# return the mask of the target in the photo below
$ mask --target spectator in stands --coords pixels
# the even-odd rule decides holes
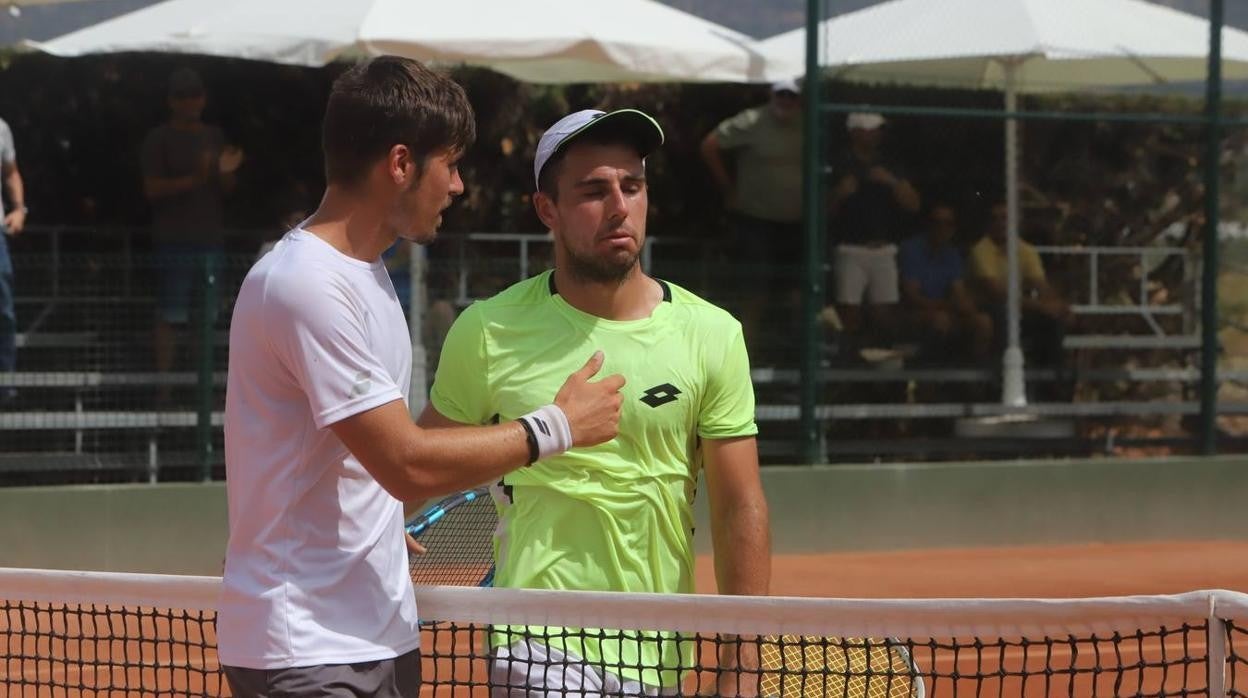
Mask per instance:
[[[953,243],[957,229],[956,211],[952,205],[937,200],[928,209],[926,232],[902,241],[897,254],[906,326],[917,333],[936,349],[949,356],[966,356],[977,361],[988,357],[992,349],[992,322],[988,314],[978,309],[965,283],[965,266],[961,253]],[[968,349],[968,352],[947,351],[951,349]]]
[[[833,249],[835,285],[834,298],[841,323],[847,333],[867,343],[883,344],[892,339],[896,328],[896,306],[899,300],[897,259],[897,245],[900,235],[920,209],[920,195],[896,164],[885,158],[882,150],[884,118],[876,113],[853,113],[848,116],[849,150],[834,166],[832,174],[833,186],[828,208],[830,237]],[[870,308],[865,319],[862,312],[864,299]]]
[[[785,328],[771,324],[763,326],[764,309],[772,308],[767,317],[778,318],[786,316],[773,310],[781,305],[796,308],[798,269],[802,255],[802,163],[803,130],[800,89],[794,80],[774,83],[769,104],[748,109],[720,123],[701,143],[701,155],[723,197],[730,216],[730,248],[740,261],[736,266],[742,273],[732,275],[734,288],[748,294],[737,303],[747,342],[753,356],[765,337],[779,337]],[[725,154],[731,155],[731,172]]]
[[[0,216],[2,220],[0,227],[0,373],[13,372],[16,366],[16,341],[17,325],[14,300],[14,269],[8,249],[7,237],[15,237],[21,233],[25,225],[27,213],[23,180],[17,164],[15,144],[11,130],[5,121],[0,120],[0,178],[3,182],[3,187],[8,196],[8,209],[4,205],[4,199],[0,196]],[[15,389],[0,387],[0,403],[12,400],[16,394]]]
[[[1062,363],[1062,343],[1065,330],[1071,318],[1070,306],[1048,282],[1039,254],[1031,244],[1020,238],[1018,250],[1020,281],[1021,339],[1028,361],[1039,366],[1060,367]],[[998,348],[1004,346],[1007,329],[1007,235],[1008,221],[1006,204],[998,202],[991,210],[986,233],[971,249],[969,263],[971,284],[981,305],[993,315]]]
[[[201,118],[206,102],[204,86],[198,74],[189,68],[180,68],[171,75],[168,87],[169,121],[150,131],[142,146],[141,158],[144,192],[151,205],[153,220],[154,259],[158,276],[158,304],[154,340],[155,368],[162,373],[171,370],[175,360],[175,326],[184,326],[189,322],[194,291],[205,274],[222,267],[224,259],[223,226],[223,197],[234,188],[236,172],[245,157],[240,149],[226,144],[221,129],[204,123]],[[161,400],[168,399],[168,389],[161,389]]]

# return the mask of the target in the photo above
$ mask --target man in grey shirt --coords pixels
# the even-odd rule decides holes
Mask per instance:
[[[804,139],[799,85],[791,79],[772,84],[770,103],[746,110],[722,122],[702,140],[701,155],[723,197],[730,215],[729,248],[735,257],[732,285],[743,297],[732,300],[741,320],[752,358],[775,359],[774,352],[792,353],[785,339],[790,333],[798,304],[803,241],[802,228],[802,151]]]
[[[0,119],[0,176],[7,194],[9,207],[5,208],[3,198],[0,198],[0,216],[3,222],[0,226],[0,373],[14,372],[16,363],[16,319],[14,301],[14,269],[8,248],[7,237],[20,235],[24,227],[27,213],[24,185],[17,163],[14,139],[8,124]],[[0,387],[0,402],[10,401],[15,395],[14,389]]]
[[[244,154],[237,148],[227,146],[221,129],[204,123],[201,118],[206,102],[204,86],[198,74],[187,68],[179,68],[170,78],[168,100],[170,120],[152,130],[143,143],[141,157],[144,191],[152,207],[154,254],[158,283],[158,305],[154,342],[155,368],[162,373],[172,368],[175,354],[174,328],[188,322],[198,280],[222,267],[224,259],[223,232],[223,197],[234,187],[236,170],[241,164]],[[161,400],[169,398],[167,388],[160,393]]]

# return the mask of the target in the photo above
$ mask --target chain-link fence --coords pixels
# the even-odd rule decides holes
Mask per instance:
[[[1149,12],[1113,20],[1139,29],[1158,17],[1184,26],[1153,28],[1139,51],[1000,48],[975,57],[960,44],[1028,29],[1023,16],[960,17],[957,9],[974,3],[925,3],[938,10],[893,16],[894,30],[872,33],[855,24],[879,7],[811,24],[814,62],[824,65],[801,84],[809,119],[801,152],[809,158],[804,224],[770,224],[734,211],[712,220],[714,188],[695,152],[703,134],[671,129],[671,146],[648,164],[658,172],[643,263],[647,271],[724,307],[742,321],[749,346],[764,462],[956,459],[1001,456],[1166,454],[1248,446],[1248,170],[1248,90],[1233,79],[1221,104],[1216,82],[1206,84],[1208,17],[1219,2],[1194,0],[1179,7],[1191,16]],[[264,236],[235,235],[226,253],[156,254],[147,230],[35,226],[11,242],[18,318],[17,371],[0,375],[0,483],[198,480],[222,476],[221,423],[232,299]],[[399,296],[420,324],[418,351],[431,379],[445,332],[462,308],[553,265],[552,241],[543,233],[450,231],[430,247],[415,277],[409,250],[401,245],[385,256]],[[729,117],[741,104],[698,90],[613,95],[616,104],[651,108],[642,96],[709,105],[699,129]],[[1086,1],[1055,23],[1075,44],[1117,31]],[[1248,37],[1229,29],[1224,34],[1227,76],[1248,77]],[[1010,301],[1010,241],[1015,240],[1017,299]],[[810,0],[811,19],[824,17],[824,0]],[[517,214],[502,230],[532,230]],[[927,46],[930,56],[884,56]],[[514,208],[530,204],[518,193],[502,197]],[[1210,247],[1211,214],[1217,216],[1217,244]],[[681,207],[689,191],[701,206]]]
[[[180,251],[152,252],[143,234],[134,231],[35,227],[26,232],[21,250],[13,253],[18,324],[16,372],[0,376],[6,394],[0,416],[4,447],[0,460],[0,482],[13,485],[29,483],[194,480],[220,476],[221,422],[228,351],[228,319],[235,290],[252,260],[213,252]]]
[[[818,155],[807,171],[808,307],[814,319],[803,350],[803,454],[808,460],[946,456],[1170,453],[1242,445],[1244,364],[1236,362],[1234,242],[1242,235],[1243,133],[1220,125],[1243,114],[1242,102],[1222,99],[1221,75],[1208,71],[1212,35],[1219,35],[1226,74],[1248,76],[1248,34],[1221,26],[1222,2],[1195,0],[1171,13],[1147,2],[1053,2],[1022,12],[1023,3],[941,3],[901,0],[822,20],[831,2],[811,0],[807,29],[767,43],[807,55],[807,152]],[[1205,267],[1219,256],[1210,229],[1217,229],[1224,258],[1216,275],[1223,301],[1216,321],[1203,283]],[[1213,430],[1213,390],[1221,429]]]

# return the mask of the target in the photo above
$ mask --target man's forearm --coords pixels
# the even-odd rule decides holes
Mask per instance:
[[[1006,303],[1007,297],[1007,289],[1005,283],[986,276],[980,276],[977,281],[977,287],[984,298],[990,302],[996,304]]]
[[[894,188],[894,197],[897,204],[910,213],[915,213],[919,211],[921,201],[917,190],[908,181],[902,180]]]
[[[414,484],[416,496],[403,498],[407,501],[451,495],[457,491],[496,479],[528,463],[529,449],[523,430],[516,421],[504,424],[478,427],[467,427],[457,430],[423,430],[409,442],[404,465],[407,481]]]
[[[752,493],[745,493],[728,501],[712,501],[712,531],[718,592],[723,595],[741,595],[764,596],[770,592],[770,535],[766,502],[760,489]],[[756,636],[725,635],[720,637],[717,660],[719,672],[717,683],[720,695],[756,695],[760,661]]]
[[[19,171],[14,167],[5,176],[5,184],[9,197],[12,210],[20,210],[25,208],[26,204],[24,188],[24,183]]]
[[[712,531],[717,585],[720,594],[761,596],[769,594],[771,560],[769,523],[767,505],[760,491],[757,495],[730,502],[722,502],[713,507]]]
[[[703,140],[700,150],[703,159],[720,193],[726,196],[732,194],[733,184],[724,161],[717,141],[712,135]]]
[[[933,299],[923,295],[917,284],[913,282],[903,282],[902,289],[902,296],[907,306],[919,311],[929,312],[933,311],[944,310],[948,309],[948,302],[940,299]]]

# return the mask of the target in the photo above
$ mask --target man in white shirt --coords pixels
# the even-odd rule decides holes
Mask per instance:
[[[369,695],[383,698],[418,695],[420,678],[419,627],[408,574],[403,529],[404,504],[484,483],[541,458],[614,439],[619,421],[621,376],[589,382],[603,362],[599,351],[562,385],[552,402],[515,421],[493,426],[451,430],[421,429],[412,422],[407,404],[411,357],[408,328],[380,255],[400,237],[424,244],[433,240],[444,209],[464,190],[456,163],[475,137],[474,117],[461,87],[410,60],[384,56],[350,69],[334,83],[322,125],[327,187],[319,209],[252,267],[240,290],[232,319],[225,427],[230,534],[217,627],[220,660],[235,697]]]

